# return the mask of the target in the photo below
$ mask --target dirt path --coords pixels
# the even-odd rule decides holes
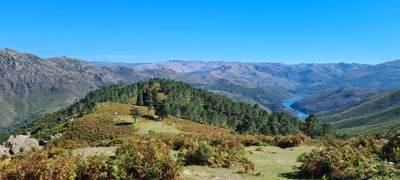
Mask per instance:
[[[115,154],[117,147],[87,147],[85,148],[79,148],[73,151],[73,155],[78,156],[84,156],[84,157],[100,155],[102,154],[109,157],[115,156]]]

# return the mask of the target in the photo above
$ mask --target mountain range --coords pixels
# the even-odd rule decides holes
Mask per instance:
[[[269,111],[280,111],[295,114],[282,105],[283,100],[301,96],[305,98],[294,105],[298,109],[313,113],[334,110],[376,95],[388,93],[392,90],[400,87],[400,60],[391,61],[375,65],[352,63],[325,63],[321,64],[311,63],[304,63],[291,65],[282,63],[251,63],[218,61],[212,62],[196,61],[185,61],[177,60],[153,63],[88,62],[81,60],[64,56],[51,58],[42,58],[30,53],[21,53],[12,49],[0,48],[0,103],[1,107],[0,112],[1,117],[0,126],[2,131],[27,123],[44,114],[69,105],[83,97],[90,91],[94,90],[106,85],[121,83],[128,84],[134,82],[156,78],[172,79],[187,82],[197,87],[221,94],[238,101],[245,101],[253,104],[257,103],[263,108]],[[335,94],[343,98],[328,98],[329,94]],[[324,115],[319,114],[324,121],[329,122]],[[310,107],[311,102],[314,106]]]
[[[192,75],[199,77],[215,77],[233,79],[241,79],[254,84],[265,85],[269,85],[283,88],[287,90],[294,91],[299,88],[311,85],[314,85],[327,82],[353,70],[369,68],[372,65],[352,63],[335,63],[317,64],[313,63],[305,64],[306,63],[291,65],[280,63],[254,63],[232,62],[224,62],[218,61],[214,62],[190,61],[176,61],[159,62],[150,64],[132,63],[91,62],[92,63],[103,66],[118,66],[123,65],[137,70],[156,69],[170,69],[183,74]]]

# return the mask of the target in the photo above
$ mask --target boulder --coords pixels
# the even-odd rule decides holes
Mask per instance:
[[[6,146],[9,147],[10,147],[10,153],[15,154],[16,154],[22,151],[20,150],[26,151],[30,151],[32,148],[33,147],[39,148],[39,143],[36,139],[32,138],[30,138],[27,136],[21,135],[17,135],[15,138],[12,134],[8,140],[7,139]]]
[[[0,146],[0,157],[4,155],[5,154],[9,154],[9,151],[10,149],[1,145]]]

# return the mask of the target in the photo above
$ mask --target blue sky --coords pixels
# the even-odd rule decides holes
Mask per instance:
[[[66,0],[0,0],[0,47],[14,49],[18,51],[32,53],[42,57],[67,56],[89,61],[140,62],[153,62],[171,60],[234,61],[251,62],[282,62],[287,64],[337,62],[353,62],[375,64],[400,58],[400,0],[248,0],[244,1],[206,0],[159,1],[149,0],[112,1]]]

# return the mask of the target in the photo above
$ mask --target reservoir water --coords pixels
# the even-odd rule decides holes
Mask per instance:
[[[304,119],[308,117],[308,114],[302,112],[296,109],[291,108],[290,106],[294,103],[298,101],[303,99],[304,98],[297,97],[296,98],[285,100],[283,104],[285,107],[297,113],[298,115],[297,117],[300,119]]]

